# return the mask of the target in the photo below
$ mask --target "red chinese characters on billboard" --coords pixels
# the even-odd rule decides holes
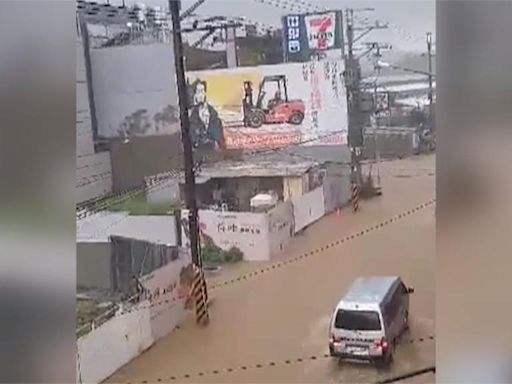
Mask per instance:
[[[241,133],[235,129],[230,129],[225,132],[227,148],[236,149],[263,149],[280,148],[299,143],[301,139],[301,135],[299,131],[285,132],[273,132],[275,133],[267,132],[255,133],[248,135]]]

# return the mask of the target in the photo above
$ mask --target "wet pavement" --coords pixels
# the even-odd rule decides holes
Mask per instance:
[[[205,329],[196,326],[192,316],[181,327],[164,338],[143,354],[116,372],[108,382],[144,382],[287,383],[297,382],[308,383],[328,382],[369,383],[433,365],[435,360],[434,316],[435,306],[434,258],[435,254],[435,203],[344,242],[262,273],[219,287],[218,283],[264,268],[271,264],[294,257],[375,225],[435,198],[435,157],[431,155],[410,158],[381,164],[380,171],[383,196],[361,202],[361,211],[355,214],[348,208],[323,218],[294,239],[284,255],[269,263],[243,263],[225,268],[218,274],[209,278],[209,284],[216,287],[209,292],[214,299],[210,312],[211,322]],[[411,328],[397,348],[393,365],[386,371],[364,364],[341,363],[326,356],[328,336],[327,324],[335,305],[354,278],[367,275],[400,275],[407,284],[416,288],[411,298]],[[426,374],[403,381],[410,383],[432,383],[435,375]]]

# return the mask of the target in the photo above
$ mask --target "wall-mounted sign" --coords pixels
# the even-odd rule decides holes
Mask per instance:
[[[376,113],[386,111],[389,109],[389,93],[387,92],[379,92],[374,95],[375,111]]]

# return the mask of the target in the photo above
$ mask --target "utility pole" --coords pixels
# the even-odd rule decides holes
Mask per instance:
[[[373,30],[378,29],[385,29],[388,25],[382,25],[377,22],[373,26],[358,28],[354,27],[354,11],[373,11],[373,8],[363,8],[361,9],[347,9],[345,13],[345,19],[348,52],[345,58],[345,82],[347,90],[348,124],[348,144],[351,154],[351,172],[350,176],[352,188],[352,204],[354,212],[359,209],[359,195],[363,186],[363,181],[361,161],[363,156],[364,139],[363,134],[363,112],[361,109],[361,70],[358,57],[354,57],[354,43],[359,40]],[[353,31],[365,31],[355,38]]]
[[[433,85],[432,62],[432,33],[428,32],[426,35],[427,48],[428,60],[428,70],[429,76],[428,74],[429,91],[428,95],[429,105],[429,116],[430,130],[432,131],[434,127],[433,126]]]
[[[348,126],[348,144],[351,155],[351,170],[350,177],[352,188],[352,202],[354,211],[358,210],[359,193],[362,182],[361,161],[363,142],[362,126],[360,116],[360,81],[361,75],[358,61],[354,57],[353,46],[354,40],[353,9],[346,9],[346,25],[347,45],[348,51],[345,60],[345,82],[347,90]]]
[[[169,0],[169,9],[171,14],[176,77],[177,88],[180,117],[181,137],[183,146],[184,156],[186,199],[186,204],[189,214],[189,234],[192,260],[193,264],[200,268],[202,267],[199,249],[199,237],[198,214],[196,200],[195,185],[194,162],[191,138],[189,128],[190,126],[188,108],[188,93],[186,81],[183,57],[184,57],[183,51],[180,18],[180,0]]]

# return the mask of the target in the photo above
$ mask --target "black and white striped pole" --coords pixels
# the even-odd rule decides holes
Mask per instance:
[[[169,0],[169,8],[171,16],[177,89],[180,115],[181,137],[183,146],[186,189],[186,204],[189,214],[189,235],[192,261],[195,273],[194,280],[193,299],[195,303],[197,319],[198,323],[207,324],[209,318],[208,314],[207,299],[207,289],[202,266],[200,251],[199,231],[198,214],[195,189],[195,179],[194,164],[192,144],[190,133],[190,125],[188,107],[188,95],[184,64],[184,57],[181,32],[180,13],[181,4],[180,0]]]

